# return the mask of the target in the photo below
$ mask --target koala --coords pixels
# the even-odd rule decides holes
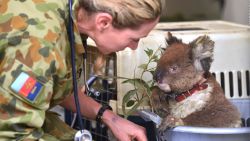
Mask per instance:
[[[169,32],[168,33],[166,41],[168,45],[157,63],[154,78],[159,89],[155,89],[152,95],[153,107],[157,113],[163,118],[161,125],[159,127],[159,132],[177,126],[185,126],[208,127],[241,127],[241,120],[239,111],[225,96],[223,90],[210,71],[211,64],[213,60],[214,41],[212,41],[208,35],[200,36],[188,44],[182,42],[182,40],[175,37]]]

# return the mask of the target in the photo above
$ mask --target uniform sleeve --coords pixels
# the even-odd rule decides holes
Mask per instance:
[[[50,106],[51,101],[54,97],[56,80],[63,78],[68,72],[66,59],[68,50],[64,47],[67,45],[67,34],[64,22],[66,5],[64,2],[55,0],[45,1],[13,1],[7,0],[2,2],[1,1],[0,14],[0,81],[0,140],[3,139],[9,140],[14,139],[18,140],[27,139],[37,139],[43,136],[42,126],[44,122],[46,112]],[[66,84],[62,82],[62,87]]]

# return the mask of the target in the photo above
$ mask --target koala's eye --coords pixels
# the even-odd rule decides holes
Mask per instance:
[[[176,73],[178,71],[178,67],[179,66],[175,65],[171,67],[170,66],[169,71],[171,73]]]

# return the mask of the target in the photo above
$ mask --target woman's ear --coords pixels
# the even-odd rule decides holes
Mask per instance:
[[[113,19],[111,15],[107,13],[97,13],[96,16],[95,21],[96,29],[100,31],[101,32],[102,32],[106,29],[112,26],[112,21]]]

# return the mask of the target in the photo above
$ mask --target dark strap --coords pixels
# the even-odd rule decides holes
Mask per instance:
[[[96,116],[96,120],[97,122],[101,122],[103,114],[108,108],[108,110],[112,110],[112,108],[108,105],[103,105],[99,110]]]

